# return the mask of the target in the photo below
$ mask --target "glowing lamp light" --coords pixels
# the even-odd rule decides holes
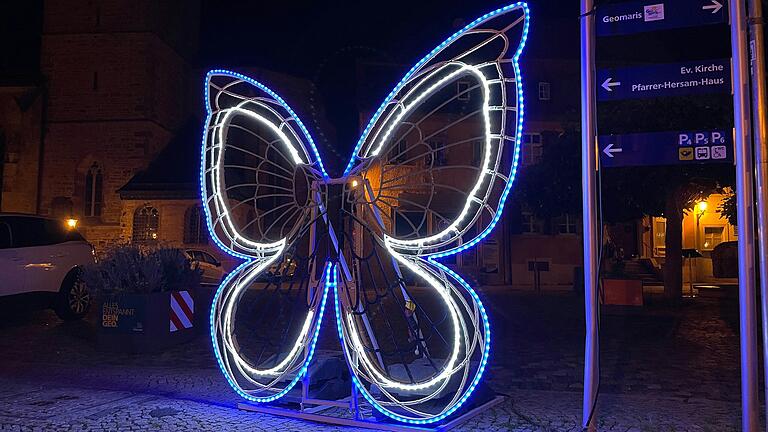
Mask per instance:
[[[708,203],[706,201],[702,201],[698,203],[697,206],[699,212],[702,213],[706,212],[706,211],[708,207]]]
[[[354,179],[356,180],[352,180],[351,184],[352,188],[356,188],[357,187],[359,183],[358,180]]]
[[[76,228],[78,224],[78,220],[76,219],[70,218],[66,220],[66,224],[68,229],[74,229]]]

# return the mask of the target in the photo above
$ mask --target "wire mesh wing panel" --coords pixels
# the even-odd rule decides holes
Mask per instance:
[[[527,9],[521,5],[479,20],[439,47],[408,74],[376,113],[361,139],[355,158],[351,161],[349,172],[362,178],[371,186],[371,195],[366,198],[369,203],[376,206],[385,222],[378,235],[400,253],[420,255],[443,255],[475,243],[487,234],[497,221],[517,169],[523,106],[521,76],[517,62],[527,35]]]

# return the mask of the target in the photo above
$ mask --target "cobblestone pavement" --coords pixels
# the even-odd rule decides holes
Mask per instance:
[[[94,341],[94,326],[89,322],[61,323],[48,311],[7,315],[0,324],[0,430],[205,430],[282,431],[307,430],[330,431],[341,429],[235,409],[238,399],[216,367],[206,335],[160,354],[126,355],[100,351]],[[597,415],[600,431],[720,431],[739,430],[738,315],[735,301],[700,299],[677,308],[653,304],[639,311],[605,310],[601,323],[601,389]],[[459,430],[538,431],[580,431],[583,334],[582,300],[572,295],[531,296],[494,289],[481,294],[490,311],[494,338],[487,380],[496,391],[507,396],[504,402],[465,423]],[[319,346],[332,351],[335,342],[332,331],[324,333]]]

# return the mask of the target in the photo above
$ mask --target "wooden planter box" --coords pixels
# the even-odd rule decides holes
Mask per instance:
[[[160,351],[177,344],[187,342],[195,336],[195,290],[155,293],[147,294],[122,294],[106,297],[99,302],[99,317],[97,341],[100,347],[110,350],[124,352],[143,352]]]
[[[603,279],[604,305],[631,306],[643,306],[643,288],[642,281],[638,280],[620,279]]]

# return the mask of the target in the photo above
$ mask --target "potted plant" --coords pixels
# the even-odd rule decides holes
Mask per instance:
[[[98,321],[98,343],[104,348],[133,352],[157,351],[188,340],[194,337],[195,296],[200,280],[200,270],[192,267],[181,250],[167,247],[145,248],[132,245],[121,245],[110,250],[97,263],[84,268],[83,279],[89,288],[97,295],[100,314]]]
[[[629,306],[643,306],[644,302],[643,293],[643,285],[641,280],[633,279],[626,276],[625,269],[625,263],[623,259],[619,259],[609,261],[609,268],[602,280],[602,300],[604,305]]]

